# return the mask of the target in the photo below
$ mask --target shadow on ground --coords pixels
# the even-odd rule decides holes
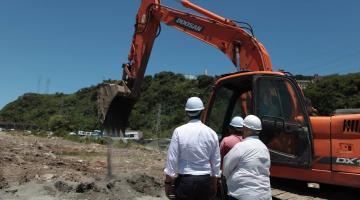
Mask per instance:
[[[280,191],[279,193],[273,196],[273,200],[282,199],[320,199],[343,200],[356,200],[360,199],[360,189],[333,185],[321,184],[319,189],[315,188],[307,188],[307,182],[290,180],[274,178],[272,178],[271,183],[273,190],[276,189]]]

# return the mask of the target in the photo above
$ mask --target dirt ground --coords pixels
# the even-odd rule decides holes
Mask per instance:
[[[166,153],[157,149],[158,143],[149,143],[146,147],[139,145],[133,145],[121,148],[112,148],[112,177],[108,177],[107,160],[107,146],[98,144],[83,144],[54,137],[45,138],[13,132],[0,132],[0,200],[71,200],[76,199],[107,200],[121,200],[134,199],[155,200],[166,199],[163,189],[163,169]],[[310,189],[306,187],[306,183],[287,180],[272,180],[272,189],[273,199],[317,199],[359,199],[360,191],[354,189],[335,186],[328,186],[318,189]]]
[[[163,178],[162,169],[164,165],[165,154],[156,150],[148,149],[144,147],[133,145],[126,148],[112,148],[112,172],[113,176],[109,179],[107,168],[107,146],[96,144],[82,144],[61,139],[56,137],[44,138],[12,132],[10,133],[0,132],[0,200],[31,200],[90,199],[97,199],[102,200],[109,199],[113,200],[120,199],[166,199],[163,190],[162,182]]]

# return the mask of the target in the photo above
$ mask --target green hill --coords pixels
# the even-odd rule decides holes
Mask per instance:
[[[160,122],[159,130],[161,137],[169,136],[174,128],[179,125],[185,123],[187,119],[184,112],[184,103],[189,96],[200,96],[206,105],[215,77],[207,76],[199,76],[194,80],[186,79],[182,74],[175,74],[171,72],[162,72],[151,76],[146,76],[141,87],[141,96],[133,110],[130,119],[130,129],[143,130],[147,137],[152,137],[157,123]],[[43,130],[64,131],[89,130],[99,129],[100,125],[97,119],[97,86],[90,87],[81,89],[73,94],[64,94],[60,93],[52,94],[43,94],[27,93],[5,106],[0,112],[0,121],[29,124],[34,125]],[[311,99],[312,103],[322,115],[329,115],[334,110],[338,108],[360,108],[360,73],[344,75],[336,75],[323,78],[309,85],[303,93]],[[160,110],[160,120],[156,119]]]
[[[51,94],[43,94],[27,93],[5,106],[0,112],[0,121],[29,124],[34,125],[43,130],[63,131],[92,130],[100,128],[97,115],[97,92],[98,86],[92,86],[80,90],[73,94],[65,94],[61,93]],[[214,78],[209,76],[199,76],[193,80],[186,79],[183,75],[170,72],[162,72],[152,76],[146,76],[141,88],[142,92],[141,97],[132,112],[130,120],[130,128],[143,130],[146,134],[150,134],[154,131],[157,121],[156,117],[160,107],[160,130],[162,134],[171,134],[170,130],[186,121],[186,117],[184,113],[184,103],[189,96],[196,95],[202,97],[205,102],[211,90],[205,90],[214,83]]]
[[[61,93],[51,94],[43,94],[27,93],[20,97],[16,100],[6,105],[0,112],[0,118],[4,121],[18,123],[32,124],[43,130],[55,129],[70,130],[92,130],[99,127],[97,120],[97,113],[96,100],[97,98],[96,87],[88,87],[80,90],[73,94],[65,94]]]

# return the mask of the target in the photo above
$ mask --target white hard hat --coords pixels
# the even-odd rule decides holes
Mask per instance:
[[[185,106],[185,110],[188,111],[199,111],[204,109],[204,106],[202,100],[198,97],[190,97],[187,101]]]
[[[249,115],[245,117],[244,122],[244,126],[250,129],[254,130],[258,130],[258,131],[262,130],[262,125],[260,120],[257,116],[253,115]]]
[[[243,118],[239,116],[235,116],[235,118],[234,116],[230,123],[230,125],[236,128],[242,128],[244,124],[244,122]]]

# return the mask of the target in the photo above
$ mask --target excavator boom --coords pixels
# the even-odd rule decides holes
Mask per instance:
[[[131,110],[140,95],[140,88],[151,52],[154,41],[159,31],[160,23],[163,23],[215,47],[225,54],[239,70],[260,71],[272,71],[270,58],[264,46],[251,34],[231,20],[224,18],[198,6],[186,0],[180,1],[184,6],[204,15],[204,17],[181,11],[161,5],[159,0],[143,0],[136,16],[135,30],[132,41],[128,58],[128,63],[123,65],[123,76],[122,81],[112,84],[103,84],[99,91],[98,100],[100,121],[108,131],[117,131],[126,127]]]

